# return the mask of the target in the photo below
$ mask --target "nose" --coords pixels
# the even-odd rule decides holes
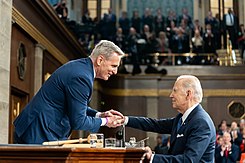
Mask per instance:
[[[117,74],[118,68],[114,68],[112,72],[113,72],[114,75]]]
[[[173,97],[172,92],[171,92],[169,96],[171,99]]]

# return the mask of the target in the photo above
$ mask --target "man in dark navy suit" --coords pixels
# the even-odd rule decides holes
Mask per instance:
[[[173,87],[172,94],[171,92],[170,96],[172,100],[172,105],[179,113],[175,118],[161,119],[154,119],[152,118],[125,116],[125,124],[129,127],[131,127],[146,131],[156,132],[162,134],[171,134],[170,145],[169,151],[167,155],[159,154],[153,154],[150,148],[146,146],[146,158],[150,160],[150,162],[157,163],[169,162],[174,163],[181,163],[185,162],[196,163],[202,162],[209,163],[214,163],[215,143],[216,138],[216,134],[215,127],[212,120],[206,111],[202,107],[200,104],[202,100],[203,94],[201,85],[199,80],[197,77],[190,75],[183,75],[178,77]]]
[[[68,139],[72,130],[84,130],[92,132],[97,132],[101,126],[116,127],[119,125],[115,122],[119,122],[124,118],[122,114],[114,110],[112,110],[105,112],[98,112],[88,106],[90,101],[93,89],[93,82],[96,77],[107,81],[109,77],[116,74],[121,58],[124,54],[119,47],[110,41],[102,40],[96,46],[89,57],[71,61],[57,69],[43,85],[27,106],[23,110],[14,122],[15,130],[15,143],[36,144],[40,144],[46,141],[63,140]]]

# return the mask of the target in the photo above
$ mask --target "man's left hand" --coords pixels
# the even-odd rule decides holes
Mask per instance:
[[[152,152],[151,148],[147,146],[146,148],[145,146],[145,150],[146,154],[145,152],[145,157],[149,160],[150,160],[152,156]]]

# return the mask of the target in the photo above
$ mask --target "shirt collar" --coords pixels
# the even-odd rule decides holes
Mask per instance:
[[[186,120],[188,116],[192,111],[192,110],[196,109],[195,108],[199,103],[195,104],[193,106],[186,110],[182,117],[182,123]]]
[[[96,77],[96,73],[93,65],[94,77],[95,78]]]
[[[94,79],[96,77],[96,73],[94,67],[93,62],[91,57],[89,57],[92,63],[93,70],[94,74]]]

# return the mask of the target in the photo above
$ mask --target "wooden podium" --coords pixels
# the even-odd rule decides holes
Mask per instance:
[[[45,162],[52,163],[137,163],[141,162],[143,154],[146,152],[140,148],[112,148],[114,149],[108,148],[85,148],[71,147],[49,146],[38,146],[32,145],[34,146],[26,145],[28,146],[22,145],[0,145],[0,162],[7,163],[17,163],[21,162],[30,163],[41,163]]]

